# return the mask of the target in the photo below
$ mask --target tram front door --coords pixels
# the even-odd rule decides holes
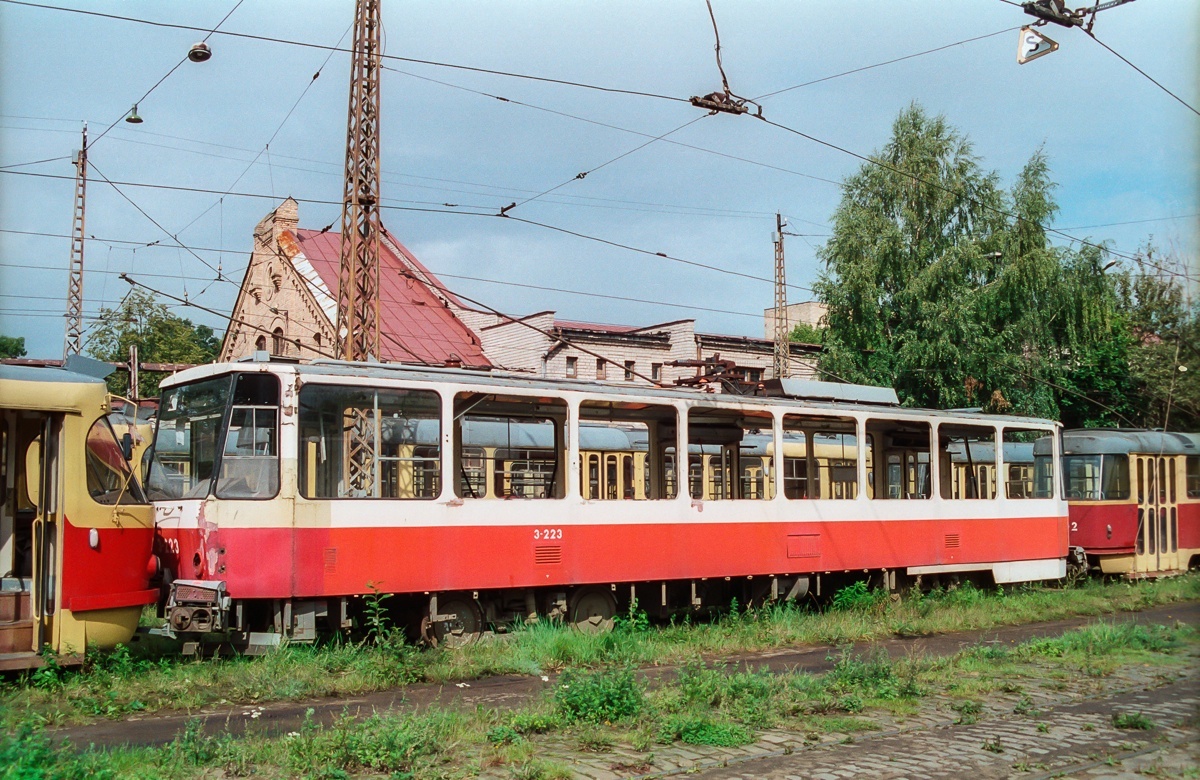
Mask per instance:
[[[1177,497],[1178,493],[1177,458],[1147,455],[1135,455],[1136,465],[1138,500],[1138,529],[1135,547],[1135,558],[1132,574],[1145,576],[1178,571],[1178,516]]]
[[[0,656],[35,652],[46,643],[53,643],[57,593],[58,537],[59,442],[62,422],[61,416],[21,410],[5,410],[0,421],[0,494]],[[0,658],[0,669],[7,667]]]

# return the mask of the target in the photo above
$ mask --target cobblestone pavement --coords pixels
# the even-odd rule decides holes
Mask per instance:
[[[816,734],[779,729],[763,732],[756,743],[736,749],[684,745],[653,745],[650,753],[619,746],[604,754],[585,754],[564,740],[550,739],[538,742],[538,756],[570,766],[580,780],[614,780],[618,778],[651,778],[682,774],[713,780],[840,780],[858,777],[899,780],[926,778],[1089,778],[1200,777],[1200,685],[1196,674],[1139,667],[1123,669],[1103,680],[1082,683],[1074,690],[1062,691],[1049,682],[1042,688],[988,697],[976,723],[960,723],[951,707],[957,700],[929,696],[916,715],[900,719],[875,717],[881,730],[865,734]],[[1116,729],[1112,720],[1115,713],[1140,713],[1155,725],[1147,730]],[[511,770],[498,766],[483,777],[512,778]]]

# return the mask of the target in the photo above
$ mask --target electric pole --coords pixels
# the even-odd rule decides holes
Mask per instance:
[[[380,188],[379,141],[380,104],[380,0],[356,0],[353,52],[350,83],[338,299],[338,335],[340,356],[349,361],[379,360],[378,258],[381,228],[378,210]]]
[[[341,357],[348,361],[380,360],[379,339],[378,261],[381,228],[378,210],[380,190],[380,39],[381,23],[380,0],[356,0],[353,50],[350,83],[338,297],[337,332]],[[379,489],[375,458],[378,421],[370,409],[354,408],[347,412],[346,467],[346,485],[350,495],[377,496]]]
[[[777,213],[777,230],[774,237],[775,251],[775,273],[774,282],[775,286],[774,353],[773,369],[775,378],[780,379],[790,376],[790,333],[787,306],[783,221],[781,214]]]
[[[81,352],[82,330],[83,281],[85,218],[85,204],[87,173],[87,128],[85,122],[82,133],[82,143],[74,162],[77,170],[76,175],[73,222],[69,268],[64,359]]]

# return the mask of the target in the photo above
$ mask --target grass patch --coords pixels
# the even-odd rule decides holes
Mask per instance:
[[[45,669],[0,683],[0,728],[11,730],[30,717],[49,725],[66,725],[160,710],[192,710],[219,704],[239,705],[330,696],[353,696],[419,682],[447,683],[495,674],[547,674],[564,670],[616,669],[654,664],[682,664],[703,656],[723,657],[790,645],[823,644],[841,645],[901,634],[920,635],[1139,609],[1200,598],[1200,577],[1196,574],[1140,583],[1089,580],[1070,588],[1033,585],[984,591],[967,585],[893,600],[863,585],[845,588],[834,596],[838,607],[822,613],[790,604],[740,611],[709,622],[651,626],[636,606],[623,617],[617,630],[603,635],[583,634],[546,622],[520,627],[503,639],[456,649],[419,650],[405,645],[381,622],[366,644],[333,641],[319,646],[289,646],[263,657],[190,659],[151,656],[142,651],[120,648],[108,653],[90,653],[82,670]],[[1111,671],[1104,647],[1126,640],[1143,653],[1169,652],[1161,633],[1144,627],[1107,627],[1100,632],[1063,641],[1051,640],[1023,652],[1045,658],[1066,658],[1089,676],[1103,676]],[[916,678],[904,679],[904,667],[892,668],[901,679],[853,682],[828,702],[831,710],[853,711],[877,701],[902,700]],[[979,658],[981,667],[1006,663],[1010,650],[995,647]]]
[[[1084,654],[1141,665],[1148,659],[1182,660],[1196,645],[1195,630],[1181,624],[1165,628],[1096,626],[1011,648],[999,657],[986,647],[970,648],[954,656],[933,659],[907,658],[894,661],[879,653],[839,652],[830,671],[820,676],[795,672],[776,674],[693,660],[650,685],[629,666],[597,670],[570,670],[536,702],[513,711],[425,709],[415,714],[395,714],[356,719],[347,714],[319,724],[311,714],[297,731],[282,738],[207,733],[196,720],[171,744],[155,749],[74,752],[55,748],[32,721],[0,741],[0,778],[205,778],[249,776],[314,780],[359,777],[455,780],[493,771],[515,778],[561,778],[571,776],[569,768],[547,759],[547,752],[564,744],[577,751],[603,753],[621,745],[645,756],[655,743],[680,743],[702,747],[733,747],[753,743],[763,728],[782,727],[818,740],[836,734],[852,740],[857,733],[880,728],[871,718],[900,704],[915,707],[918,699],[929,693],[961,695],[961,681],[970,678],[1009,697]],[[982,717],[984,707],[978,698],[962,697],[953,705],[963,724]],[[1114,726],[1129,729],[1154,729],[1153,722],[1136,712],[1114,715]],[[999,753],[1007,750],[999,739],[987,739],[980,749]],[[1023,697],[1016,709],[1032,715],[1032,700]],[[649,755],[639,771],[654,771]]]
[[[727,747],[735,747],[755,742],[755,735],[749,728],[736,723],[715,721],[705,718],[684,718],[673,719],[669,724],[667,738],[662,741],[678,741],[688,744]]]

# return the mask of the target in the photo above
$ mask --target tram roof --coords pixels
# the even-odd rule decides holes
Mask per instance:
[[[1064,455],[1124,454],[1136,453],[1162,455],[1200,455],[1200,433],[1188,433],[1125,429],[1080,429],[1063,432]]]
[[[745,403],[768,407],[824,410],[834,412],[861,412],[883,417],[938,417],[957,420],[972,419],[996,423],[1046,425],[1054,421],[1038,418],[957,412],[813,398],[711,394],[683,388],[664,388],[576,379],[537,378],[493,371],[408,365],[403,364],[359,363],[321,359],[303,363],[292,361],[276,361],[264,362],[247,359],[235,362],[210,364],[186,369],[162,381],[163,389],[233,372],[273,371],[281,373],[295,373],[309,380],[320,376],[376,380],[405,380],[435,383],[460,383],[464,385],[484,385],[499,391],[505,390],[588,393],[609,400],[626,400],[650,404],[684,400],[722,406],[734,406]],[[809,384],[838,384],[813,382]]]
[[[52,411],[80,412],[86,407],[99,402],[101,410],[106,411],[106,400],[107,388],[103,379],[55,367],[31,366],[0,364],[0,407]]]

